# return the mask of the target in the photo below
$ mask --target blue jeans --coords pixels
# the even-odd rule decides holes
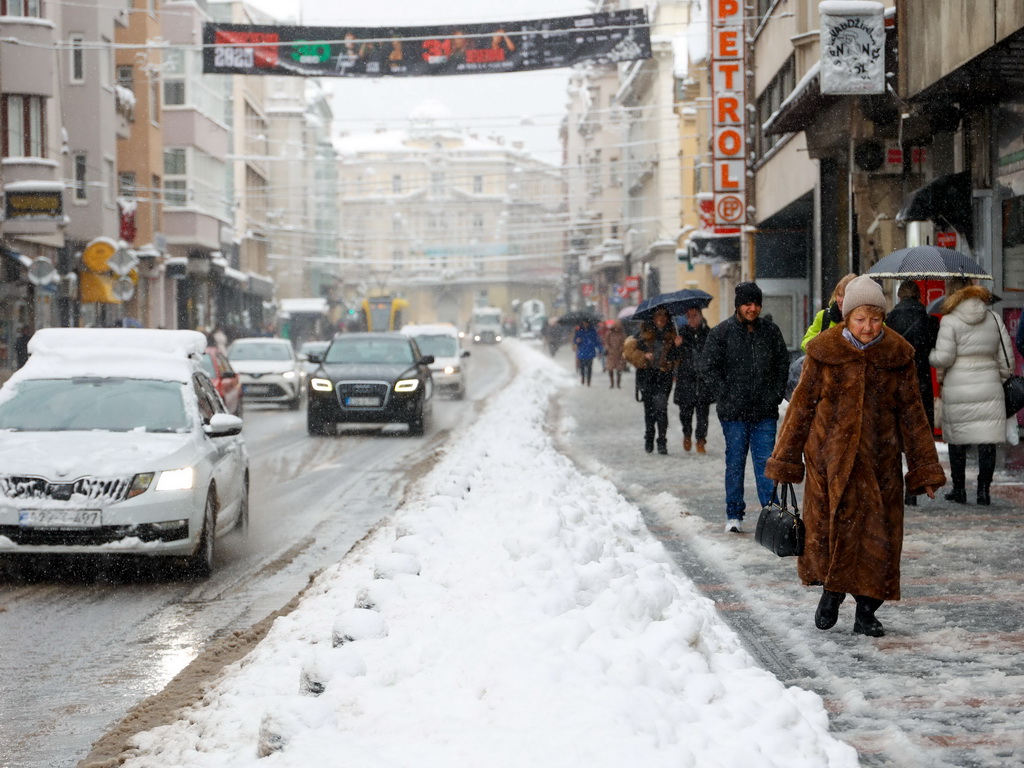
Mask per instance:
[[[764,475],[765,465],[775,446],[777,419],[767,419],[755,422],[723,421],[721,424],[726,445],[726,469],[725,473],[726,511],[728,518],[743,519],[745,510],[744,493],[744,479],[747,454],[749,449],[753,461],[758,497],[762,507],[771,500],[774,483]]]

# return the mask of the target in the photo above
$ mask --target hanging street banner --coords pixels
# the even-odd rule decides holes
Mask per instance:
[[[212,74],[276,75],[327,77],[362,77],[448,75],[513,72],[566,67],[585,61],[608,63],[651,58],[651,46],[646,12],[640,9],[596,14],[519,22],[392,28],[338,27],[293,27],[204,23],[203,73]]]
[[[853,95],[884,94],[886,89],[885,68],[885,9],[882,3],[871,0],[826,0],[820,3],[820,47],[821,51],[820,90],[823,95]]]

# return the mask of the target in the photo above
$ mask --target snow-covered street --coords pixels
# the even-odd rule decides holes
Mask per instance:
[[[277,765],[502,766],[857,766],[856,750],[831,735],[825,705],[817,694],[784,684],[760,666],[646,527],[639,508],[623,498],[609,480],[583,473],[554,447],[548,407],[554,393],[575,383],[563,365],[523,343],[506,344],[520,372],[511,385],[489,401],[479,420],[450,446],[400,509],[338,565],[322,573],[295,611],[279,619],[256,650],[226,671],[197,706],[175,723],[136,735],[128,767]]]

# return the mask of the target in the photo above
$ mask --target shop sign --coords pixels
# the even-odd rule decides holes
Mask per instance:
[[[715,226],[738,226],[746,221],[746,173],[747,169],[745,45],[744,26],[744,3],[739,0],[712,0],[712,68],[713,178],[714,190],[713,214]]]
[[[935,242],[936,246],[956,250],[957,246],[957,233],[954,231],[943,231],[935,233]]]
[[[581,295],[588,298],[594,296],[594,287],[593,283],[581,283],[580,288]]]
[[[884,4],[867,0],[826,0],[820,3],[820,47],[821,51],[820,92],[826,95],[850,95],[883,94],[885,90],[885,51]]]
[[[5,217],[11,221],[54,221],[63,217],[63,192],[55,190],[38,191],[24,190],[13,191],[9,189],[5,192]]]
[[[631,275],[625,277],[625,288],[628,293],[636,292],[640,289],[641,279],[639,275]]]

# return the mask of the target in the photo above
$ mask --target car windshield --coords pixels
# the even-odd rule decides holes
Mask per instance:
[[[182,394],[183,385],[177,382],[118,378],[82,378],[31,380],[20,382],[12,397],[0,403],[0,429],[24,431],[89,431],[96,430],[120,432],[139,430],[150,432],[174,432],[187,430],[189,425]]]
[[[291,359],[290,349],[287,344],[252,342],[236,342],[230,347],[228,356],[231,361],[286,361]]]
[[[456,357],[458,353],[457,348],[457,340],[453,337],[449,335],[424,335],[414,337],[423,355],[431,355],[435,357]]]
[[[403,364],[410,364],[415,361],[410,343],[403,339],[359,339],[357,340],[337,340],[332,343],[326,354],[325,363]]]

